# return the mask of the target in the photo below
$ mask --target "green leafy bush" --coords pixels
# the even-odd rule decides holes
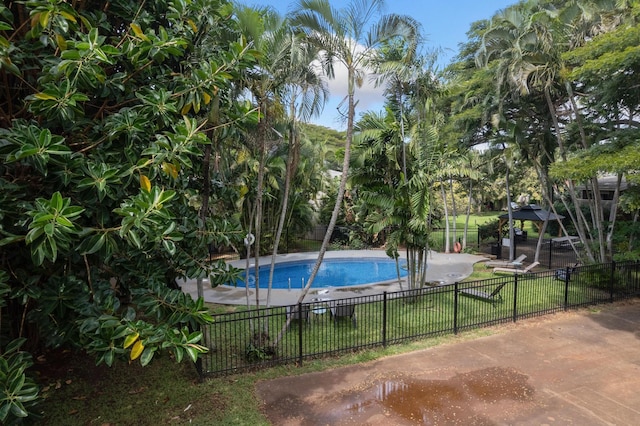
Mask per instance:
[[[96,356],[96,362],[110,365],[116,357],[148,363],[158,351],[171,352],[176,360],[194,359],[205,350],[197,327],[212,320],[202,304],[177,289],[176,278],[210,278],[213,283],[226,282],[230,273],[223,262],[208,262],[209,246],[228,247],[238,243],[242,234],[234,203],[239,197],[237,187],[212,188],[207,154],[211,153],[214,138],[224,139],[226,129],[215,130],[210,120],[242,126],[258,119],[250,104],[232,95],[241,72],[254,64],[255,54],[236,37],[231,4],[225,0],[199,0],[191,2],[140,2],[133,0],[71,2],[34,0],[0,4],[0,87],[4,104],[0,130],[0,283],[1,342],[17,342],[32,354],[50,347],[77,347]],[[31,414],[28,404],[36,400],[37,390],[22,374],[30,358],[13,343],[3,355],[3,374],[10,401],[1,407],[2,420]],[[218,204],[203,208],[209,198],[215,198]]]
[[[21,338],[12,341],[5,347],[0,356],[0,423],[5,424],[15,424],[27,417],[34,419],[40,416],[41,414],[35,409],[40,401],[39,392],[39,388],[33,379],[26,375],[26,370],[33,364],[31,355],[25,351],[20,351],[20,347],[25,343],[26,339]]]

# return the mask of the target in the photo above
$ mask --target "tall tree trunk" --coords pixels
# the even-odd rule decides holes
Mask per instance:
[[[599,258],[602,263],[606,260],[605,252],[606,244],[603,220],[604,218],[602,202],[597,177],[593,177],[590,183],[593,196],[589,198],[590,210],[592,215],[591,226],[588,225],[582,213],[574,184],[570,179],[568,182],[568,192],[570,196],[572,205],[575,210],[575,216],[571,217],[575,220],[574,224],[581,240],[588,246],[591,239],[587,235],[586,230],[595,229],[599,251]],[[544,92],[547,103],[553,122],[555,129],[556,137],[562,158],[566,161],[566,150],[563,139],[561,135],[556,110],[547,87]],[[580,126],[581,122],[579,111],[573,95],[572,89],[570,85],[566,85],[574,112]],[[580,131],[582,147],[586,149],[588,145],[584,131]],[[588,232],[592,237],[594,233]]]
[[[513,261],[515,257],[514,245],[514,241],[513,216],[513,210],[511,206],[510,183],[510,169],[507,165],[506,174],[506,183],[505,181],[507,200],[508,215],[509,243],[509,261]]]
[[[335,227],[346,189],[350,162],[351,148],[353,137],[354,120],[355,116],[354,85],[352,71],[350,71],[349,80],[348,108],[346,137],[342,172],[339,188],[330,220],[315,263],[309,278],[298,299],[297,304],[303,302],[318,272],[330,242],[331,236]],[[274,346],[278,345],[290,323],[291,318],[288,318],[274,342]]]
[[[299,157],[299,145],[295,127],[296,125],[295,114],[293,119],[289,133],[289,141],[288,158],[285,177],[285,181],[282,205],[279,219],[278,226],[273,244],[269,277],[267,299],[267,307],[271,306],[271,294],[276,256],[277,258],[279,244],[286,219],[288,207],[289,196],[291,180],[296,170]],[[295,110],[292,108],[294,115]]]
[[[620,189],[623,175],[619,172],[617,179],[614,195],[609,216],[609,225],[608,232],[606,237],[608,257],[612,257],[613,251],[613,233],[615,225],[618,205],[620,193]]]
[[[633,233],[630,234],[628,243],[629,247],[629,251],[634,250],[635,239]],[[640,216],[640,212],[636,211],[633,216],[633,218],[632,222],[634,226],[637,224]]]
[[[450,245],[449,218],[447,202],[446,192],[443,180],[441,178],[440,183],[441,191],[441,195],[443,200],[443,204],[445,219],[445,245],[444,249],[445,253],[450,253]]]
[[[264,347],[267,339],[267,318],[262,318],[260,311],[261,310],[260,295],[260,277],[259,270],[260,264],[261,238],[263,215],[264,208],[263,204],[264,170],[266,162],[266,127],[265,129],[266,120],[258,124],[261,129],[259,132],[259,143],[260,155],[256,198],[255,231],[254,265],[255,291],[255,314],[258,322],[252,330],[253,343],[258,347]],[[259,324],[264,320],[264,325]],[[259,331],[264,329],[265,333]]]
[[[209,142],[205,148],[202,165],[203,169],[202,175],[203,179],[202,200],[202,204],[200,212],[200,218],[203,225],[205,224],[209,214],[209,204],[211,189],[211,155],[213,147],[215,143],[215,137],[216,133],[213,129],[219,123],[219,103],[220,99],[218,95],[213,97],[207,119],[212,128],[208,133]],[[203,279],[202,277],[197,277],[197,294],[198,298],[204,298]]]
[[[471,209],[472,200],[473,180],[472,178],[469,178],[469,186],[468,190],[469,194],[468,197],[468,205],[466,210],[465,225],[464,224],[463,241],[462,245],[463,251],[467,246],[467,241],[469,224]]]
[[[203,179],[202,200],[202,204],[200,212],[200,217],[202,224],[206,223],[208,215],[210,192],[210,162],[212,147],[212,140],[205,146],[202,168],[203,166]],[[197,289],[197,298],[204,298],[203,279],[202,277],[198,276],[196,281]]]
[[[453,184],[453,180],[450,176],[449,178],[450,190],[451,195],[452,209],[452,227],[454,243],[457,241],[457,211],[454,192]]]
[[[260,142],[260,155],[256,198],[255,229],[255,247],[254,251],[255,301],[255,305],[259,310],[260,304],[259,295],[260,291],[259,270],[259,261],[261,246],[262,215],[263,209],[263,197],[264,175],[264,168],[266,161],[265,136],[261,131]]]

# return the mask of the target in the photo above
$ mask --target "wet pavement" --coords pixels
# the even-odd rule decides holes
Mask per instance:
[[[329,371],[282,378],[258,383],[256,390],[266,416],[273,425],[584,425],[640,425],[640,300],[634,300],[540,317],[494,327],[490,336],[474,338],[458,337],[452,342],[432,348]]]

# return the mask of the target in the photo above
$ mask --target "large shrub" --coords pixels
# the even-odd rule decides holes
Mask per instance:
[[[0,4],[0,198],[0,272],[4,278],[2,285],[0,354],[14,338],[28,337],[23,348],[32,351],[72,344],[94,354],[99,362],[110,364],[118,355],[148,363],[158,350],[170,350],[178,361],[187,355],[194,359],[203,351],[196,325],[211,320],[201,301],[195,301],[175,288],[176,277],[218,277],[221,265],[206,263],[208,245],[227,245],[239,232],[232,212],[213,215],[201,208],[209,179],[206,159],[214,138],[225,137],[225,122],[242,123],[250,109],[230,96],[239,72],[253,63],[249,50],[235,40],[230,4],[226,0],[164,1],[142,2],[131,0],[69,2],[31,0]]]

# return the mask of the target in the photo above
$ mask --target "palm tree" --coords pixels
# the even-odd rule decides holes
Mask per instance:
[[[516,102],[515,109],[522,109],[524,98],[531,104],[537,96],[545,102],[551,122],[546,128],[530,129],[528,133],[540,135],[553,129],[560,158],[566,161],[569,150],[565,134],[566,123],[561,121],[561,117],[573,114],[572,119],[578,124],[582,150],[590,146],[581,124],[581,116],[571,85],[561,79],[561,70],[564,66],[561,55],[564,49],[576,43],[576,39],[568,29],[573,29],[584,35],[586,31],[593,35],[594,26],[588,29],[588,23],[597,22],[598,28],[603,21],[600,17],[602,12],[609,10],[611,1],[586,1],[572,0],[557,7],[547,1],[532,1],[511,6],[495,15],[483,37],[477,56],[478,65],[486,66],[493,60],[496,64],[496,79],[500,102],[499,114],[501,122],[506,124],[510,119],[501,115],[507,108],[503,106],[509,100]],[[580,205],[573,182],[568,178],[568,191],[575,213],[572,218],[582,241],[596,240],[601,261],[606,261],[603,206],[600,198],[597,178],[593,177],[590,182],[594,196],[591,200],[592,221],[588,221],[578,207]],[[546,143],[539,143],[540,139],[530,137],[531,143],[521,145],[535,165],[543,186],[543,197],[553,210],[548,166],[554,161],[554,147]],[[522,120],[511,120],[520,124],[539,115],[520,113]],[[590,261],[595,259],[591,246],[585,243],[584,247]],[[566,91],[565,97],[559,96],[562,90]]]
[[[409,46],[416,47],[418,38],[418,29],[413,26],[414,21],[406,17],[393,14],[381,16],[377,22],[372,21],[382,13],[384,0],[353,0],[345,8],[337,9],[327,0],[299,0],[295,5],[291,18],[292,24],[305,34],[307,41],[318,49],[320,62],[323,70],[329,78],[335,78],[335,65],[343,66],[347,72],[348,93],[346,97],[347,107],[347,118],[346,137],[341,180],[334,207],[324,240],[319,251],[318,258],[307,283],[298,300],[303,300],[312,284],[321,264],[335,226],[346,188],[353,136],[356,102],[355,97],[356,89],[361,86],[378,48],[386,41],[395,38],[403,38]]]
[[[257,56],[256,65],[245,74],[244,84],[259,112],[259,120],[254,129],[249,129],[245,136],[245,141],[258,159],[257,170],[257,181],[253,206],[249,202],[248,234],[245,242],[247,253],[245,272],[245,287],[247,307],[250,305],[248,285],[250,249],[254,240],[255,294],[256,317],[263,325],[251,323],[253,344],[261,348],[269,340],[268,321],[260,315],[260,295],[259,262],[263,237],[264,181],[267,161],[274,148],[283,140],[283,134],[274,129],[284,114],[282,106],[282,94],[289,74],[291,29],[288,22],[271,8],[253,8],[238,5],[235,16],[240,33],[261,54]],[[253,223],[255,227],[255,238],[250,237]]]
[[[462,155],[461,159],[464,163],[465,168],[469,169],[468,182],[468,193],[467,206],[465,216],[465,221],[463,235],[462,249],[467,248],[469,223],[472,205],[474,201],[473,193],[474,195],[474,182],[481,178],[481,174],[479,168],[481,164],[480,160],[480,156],[478,152],[473,150],[469,150]]]
[[[320,112],[327,98],[328,93],[325,81],[313,68],[312,64],[315,57],[315,51],[311,50],[301,37],[291,31],[288,35],[288,57],[289,61],[286,72],[288,76],[283,89],[283,102],[288,105],[288,147],[287,154],[288,158],[279,220],[273,244],[268,287],[267,306],[270,306],[271,293],[275,263],[279,244],[286,220],[288,208],[291,183],[292,178],[295,174],[300,158],[300,129],[298,123],[298,117],[305,121],[312,117]]]
[[[358,124],[359,136],[354,149],[357,154],[352,181],[358,192],[362,201],[361,214],[365,216],[369,231],[375,235],[382,233],[386,235],[387,254],[395,260],[398,267],[398,248],[405,245],[407,252],[408,288],[418,288],[424,284],[427,266],[429,223],[428,219],[431,187],[429,178],[433,168],[434,145],[437,140],[437,129],[432,128],[430,133],[422,132],[422,137],[412,137],[408,148],[409,152],[405,158],[405,152],[398,149],[399,124],[391,108],[386,108],[386,114],[367,113]],[[398,272],[398,279],[402,289],[402,283]],[[404,179],[405,172],[409,179]]]

